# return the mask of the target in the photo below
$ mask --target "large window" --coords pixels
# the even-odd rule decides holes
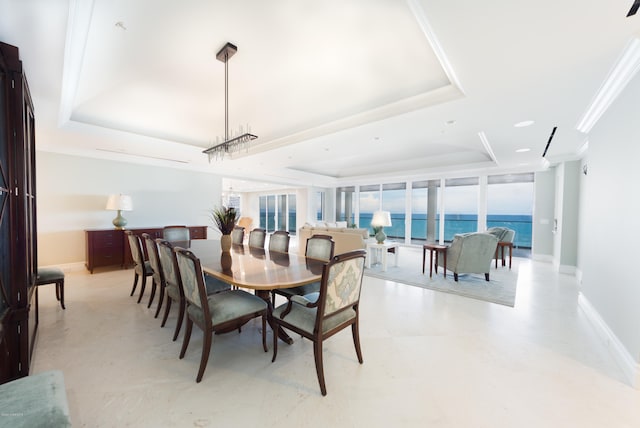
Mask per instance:
[[[406,183],[397,183],[393,184],[384,184],[382,187],[382,211],[389,211],[391,215],[391,226],[384,229],[385,234],[391,239],[400,239],[404,240],[405,234],[405,209]]]
[[[452,241],[455,234],[473,232],[477,231],[478,219],[477,211],[478,207],[479,179],[476,177],[466,178],[449,179],[445,180],[444,199],[445,214],[444,235],[444,241]]]
[[[317,192],[316,193],[315,199],[316,211],[316,220],[324,220],[325,204],[325,192],[319,191]]]
[[[531,248],[532,240],[532,223],[534,184],[534,173],[523,174],[496,175],[488,177],[487,198],[487,227],[505,227],[515,230],[514,246]]]
[[[439,213],[438,198],[440,186],[440,180],[426,180],[412,183],[411,202],[411,240],[435,242],[439,239]]]
[[[359,215],[358,224],[360,228],[367,228],[371,231],[371,221],[374,212],[380,209],[380,185],[368,185],[366,186],[360,186],[359,203],[360,208]]]
[[[355,223],[355,186],[350,186],[348,187],[340,187],[336,189],[336,221],[347,221],[348,225],[351,225]]]
[[[267,195],[259,197],[260,221],[259,227],[263,228],[270,233],[276,230],[287,230],[292,234],[296,234],[296,198],[295,194],[280,194],[278,195]]]

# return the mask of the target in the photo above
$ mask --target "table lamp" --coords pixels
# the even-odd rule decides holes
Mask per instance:
[[[127,195],[119,194],[113,194],[109,196],[106,207],[107,210],[116,210],[118,215],[114,218],[113,223],[116,229],[124,229],[128,221],[122,216],[121,211],[130,211],[133,209],[131,196]]]
[[[388,227],[392,226],[390,212],[386,211],[376,211],[373,215],[371,222],[371,226],[373,227],[375,233],[375,237],[378,244],[383,244],[386,237],[385,233],[383,231],[383,227]]]

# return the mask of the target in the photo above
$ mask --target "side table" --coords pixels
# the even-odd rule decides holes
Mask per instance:
[[[498,258],[500,253],[502,264],[502,266],[505,266],[505,257],[504,252],[506,246],[509,250],[509,270],[512,266],[512,258],[513,242],[498,242],[496,249],[495,257],[496,263],[496,269],[498,266]]]
[[[388,253],[394,254],[394,266],[398,265],[397,261],[398,259],[399,244],[392,242],[386,242],[381,244],[375,243],[367,243],[366,246],[367,255],[366,260],[366,267],[370,269],[374,250],[381,253],[381,258],[382,270],[384,273],[387,269],[387,257]]]
[[[428,243],[423,245],[423,256],[422,273],[425,274],[426,249],[430,251],[429,255],[430,259],[430,277],[432,277],[434,262],[437,275],[437,268],[438,254],[441,253],[443,254],[443,275],[446,279],[446,252],[447,246],[433,243]],[[435,253],[435,260],[434,257],[434,251]]]

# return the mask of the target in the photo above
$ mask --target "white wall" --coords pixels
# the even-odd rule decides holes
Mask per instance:
[[[128,221],[127,227],[161,227],[168,224],[212,225],[207,211],[219,203],[221,192],[221,178],[216,175],[177,169],[147,166],[44,152],[37,152],[36,170],[38,238],[38,262],[40,266],[85,262],[85,228],[111,228],[116,212],[104,210],[108,195],[112,193],[123,193],[132,195],[134,210],[122,214]],[[209,228],[209,237],[216,237],[217,232]]]
[[[637,364],[640,360],[640,289],[635,268],[639,261],[639,251],[640,236],[638,214],[640,210],[640,199],[638,195],[640,148],[640,128],[638,124],[638,101],[640,97],[640,77],[636,76],[595,126],[589,136],[588,163],[588,174],[584,179],[587,183],[583,192],[585,199],[582,203],[582,219],[580,242],[580,268],[582,272],[582,293]]]
[[[532,255],[534,259],[540,260],[551,261],[553,254],[554,235],[553,230],[554,225],[555,193],[555,167],[547,171],[535,173],[534,210],[533,214]]]

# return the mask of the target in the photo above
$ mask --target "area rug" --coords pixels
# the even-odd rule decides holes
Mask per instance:
[[[490,282],[485,281],[484,274],[460,274],[458,282],[454,281],[453,274],[448,271],[445,279],[442,274],[442,268],[438,267],[438,275],[434,271],[432,279],[429,275],[429,268],[428,251],[425,274],[422,274],[422,250],[404,247],[399,250],[398,268],[393,266],[393,257],[390,253],[387,271],[382,273],[381,264],[375,264],[370,268],[365,269],[365,275],[408,285],[415,286],[503,305],[513,307],[515,302],[518,274],[518,262],[514,257],[512,269],[500,266],[496,269],[493,262],[490,273]]]

